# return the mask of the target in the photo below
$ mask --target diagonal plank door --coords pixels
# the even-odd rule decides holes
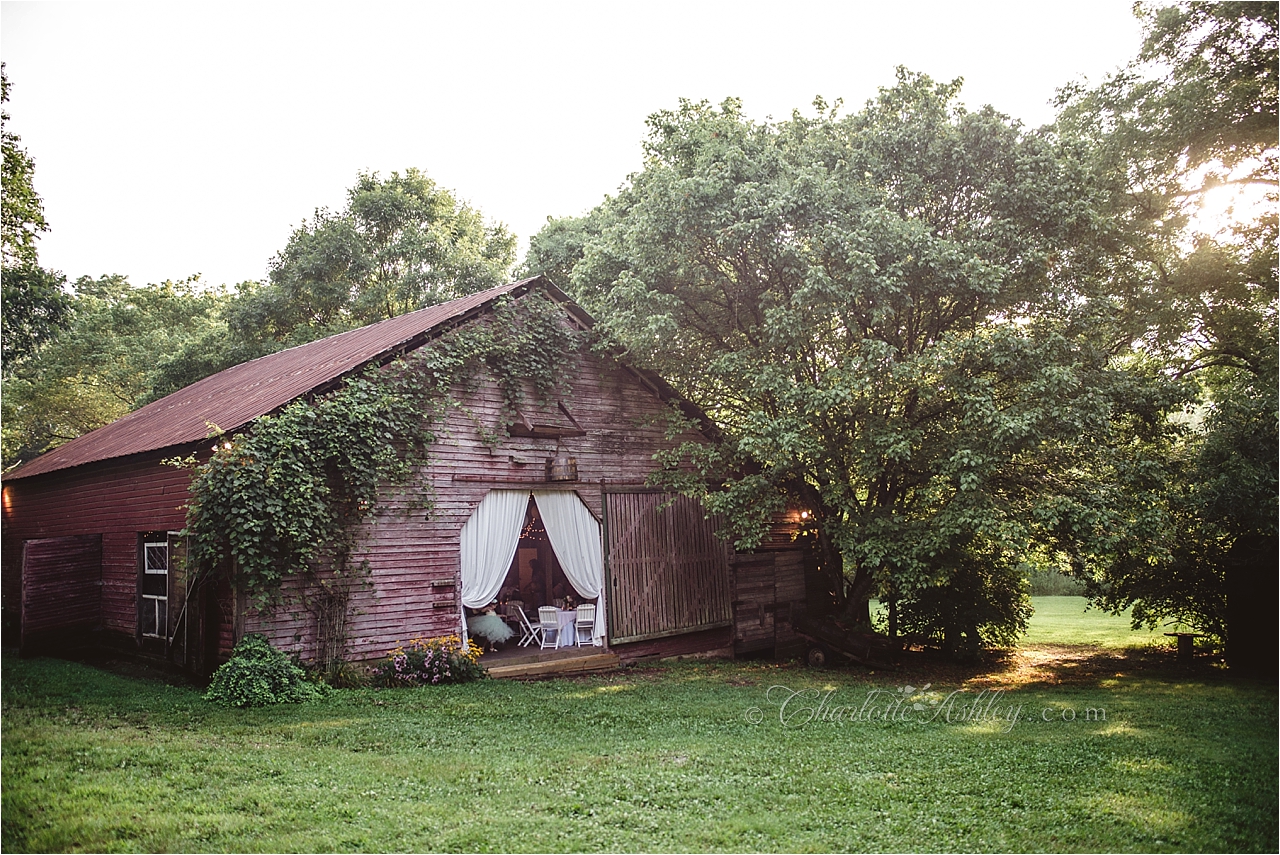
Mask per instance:
[[[728,567],[728,545],[714,534],[717,524],[696,501],[675,494],[650,492],[611,492],[605,494],[606,550],[610,643],[625,643],[730,625],[732,616]]]

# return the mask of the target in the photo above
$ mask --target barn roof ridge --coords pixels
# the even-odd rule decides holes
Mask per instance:
[[[416,347],[434,334],[484,308],[503,295],[527,291],[538,284],[559,302],[575,305],[545,277],[534,276],[248,360],[204,378],[90,432],[77,437],[4,474],[5,482],[137,454],[188,445],[209,438],[211,425],[230,433],[298,398],[329,386],[363,367],[398,352]]]

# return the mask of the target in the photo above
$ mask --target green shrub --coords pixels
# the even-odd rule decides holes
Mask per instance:
[[[308,681],[306,672],[292,662],[286,654],[273,648],[262,634],[249,634],[233,648],[231,659],[218,668],[205,695],[206,700],[230,707],[262,706],[281,703],[299,703],[317,699],[323,696],[327,687]]]
[[[1050,568],[1035,568],[1030,570],[1028,577],[1030,584],[1030,596],[1085,596],[1086,590],[1084,583],[1077,579],[1066,575],[1056,569]]]
[[[1029,595],[1029,586],[1019,566],[987,556],[963,553],[953,556],[950,578],[945,584],[922,589],[897,601],[899,633],[930,638],[940,643],[950,656],[958,660],[968,660],[978,655],[982,647],[1007,647],[1015,645],[1019,637],[1025,633],[1032,610]]]

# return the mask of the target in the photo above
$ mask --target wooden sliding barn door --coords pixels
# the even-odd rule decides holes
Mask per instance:
[[[714,535],[717,526],[698,502],[674,494],[651,492],[606,492],[605,497],[607,574],[610,642],[615,644],[679,634],[730,625],[732,617],[728,565],[728,545]]]

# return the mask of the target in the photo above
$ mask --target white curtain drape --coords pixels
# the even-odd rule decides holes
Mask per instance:
[[[482,608],[496,599],[516,552],[527,509],[529,491],[494,490],[489,492],[463,527],[461,535],[461,578],[462,590],[461,603],[464,608]]]
[[[596,646],[602,645],[606,634],[605,619],[605,594],[601,526],[576,493],[564,491],[534,491],[533,495],[553,549],[565,575],[575,589],[584,599],[597,599],[593,641]]]

